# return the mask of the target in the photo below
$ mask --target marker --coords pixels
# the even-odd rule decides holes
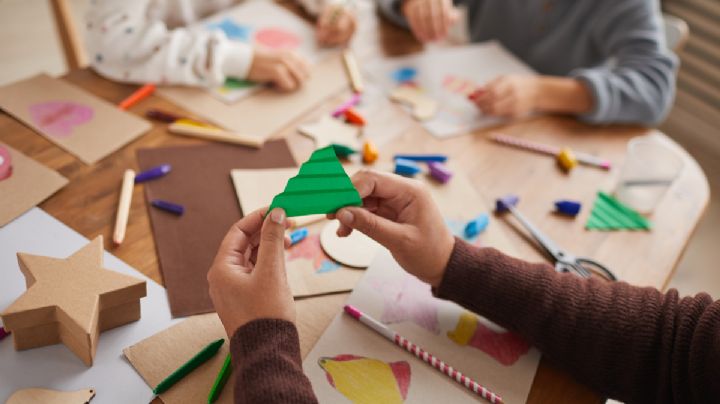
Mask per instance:
[[[362,77],[360,73],[354,53],[350,50],[346,48],[342,55],[345,68],[350,81],[351,87],[355,93],[363,93],[363,86]]]
[[[151,201],[151,205],[162,210],[181,216],[184,212],[184,207],[181,205],[161,200],[157,199]]]
[[[212,342],[205,347],[162,381],[153,389],[153,394],[158,395],[166,391],[172,386],[215,355],[223,344],[225,339],[219,339]]]
[[[156,88],[154,84],[146,84],[141,87],[119,103],[118,107],[123,110],[127,110],[127,109],[153,94],[155,92]]]
[[[494,404],[503,404],[502,398],[444,362],[432,354],[426,351],[385,326],[381,323],[362,312],[358,309],[350,305],[345,305],[344,308],[345,313],[362,323],[415,356],[476,394]]]
[[[339,118],[339,117],[344,115],[347,110],[357,105],[360,101],[361,95],[355,92],[348,100],[344,102],[334,109],[331,115],[335,118]]]
[[[451,170],[447,166],[440,162],[428,162],[429,171],[431,176],[436,180],[442,183],[447,183],[451,179],[453,174]]]
[[[290,235],[291,245],[294,245],[305,239],[308,235],[308,229],[305,227],[292,231]]]
[[[561,148],[553,146],[530,141],[500,134],[493,134],[491,139],[499,143],[517,148],[557,157],[561,153]],[[611,161],[585,153],[575,152],[574,156],[580,164],[593,166],[608,170],[611,168]]]
[[[132,197],[133,188],[135,175],[135,171],[131,169],[127,169],[124,174],[121,190],[119,198],[118,207],[113,238],[114,245],[120,245],[124,239],[126,231]]]
[[[162,164],[162,165],[151,168],[136,175],[134,181],[136,183],[140,183],[151,180],[161,177],[165,175],[171,171],[171,164]]]
[[[217,400],[229,378],[232,371],[232,361],[231,354],[228,354],[218,374],[210,391],[208,398],[208,404],[212,404]]]
[[[464,229],[464,233],[465,237],[469,239],[473,238],[485,230],[489,224],[489,217],[486,213],[482,213],[472,220],[468,222]]]
[[[405,159],[395,159],[395,168],[394,170],[395,174],[411,177],[422,171],[421,169],[414,161]]]
[[[446,155],[434,154],[396,154],[393,159],[403,159],[415,161],[420,162],[446,162],[448,158]]]

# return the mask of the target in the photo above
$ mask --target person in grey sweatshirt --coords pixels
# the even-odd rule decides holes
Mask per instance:
[[[653,126],[659,124],[671,108],[674,97],[677,57],[666,47],[662,22],[657,0],[454,0],[387,0],[378,0],[381,11],[392,22],[409,28],[419,41],[428,42],[443,39],[460,14],[456,7],[461,6],[467,9],[467,22],[471,41],[478,42],[495,39],[538,72],[535,76],[512,75],[501,76],[484,84],[470,99],[486,114],[508,117],[518,117],[534,113],[556,113],[577,115],[583,121],[599,124],[626,123]]]

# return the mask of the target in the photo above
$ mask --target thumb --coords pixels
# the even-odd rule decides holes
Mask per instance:
[[[284,210],[280,208],[275,208],[267,216],[262,226],[258,250],[258,254],[254,273],[269,275],[274,274],[280,274],[285,275],[284,266],[284,252],[285,228],[284,224],[286,216]]]
[[[406,230],[402,224],[397,223],[375,214],[363,208],[351,207],[341,209],[337,212],[336,217],[342,225],[360,231],[392,251],[392,247],[397,241],[402,239],[401,237]]]

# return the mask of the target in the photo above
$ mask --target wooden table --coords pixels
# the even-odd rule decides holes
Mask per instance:
[[[572,252],[594,258],[611,267],[620,278],[633,284],[664,288],[668,281],[709,200],[709,190],[706,178],[696,162],[678,146],[685,160],[685,169],[652,216],[654,227],[652,232],[589,232],[582,229],[597,190],[612,190],[617,169],[608,172],[581,166],[568,175],[559,172],[553,159],[497,145],[487,139],[489,130],[441,141],[432,137],[417,123],[409,121],[405,112],[396,109],[397,119],[407,122],[397,137],[381,149],[381,159],[389,161],[394,152],[444,152],[470,176],[475,187],[491,206],[496,197],[509,193],[519,194],[521,201],[519,207],[525,215],[562,246]],[[88,166],[3,113],[0,117],[0,140],[61,173],[71,181],[67,186],[39,206],[89,239],[103,234],[108,250],[157,282],[162,283],[151,229],[141,187],[135,187],[126,241],[118,248],[113,248],[110,242],[122,174],[127,167],[137,169],[135,151],[141,148],[204,143],[198,140],[169,135],[162,125],[95,165]],[[628,140],[634,137],[651,134],[651,130],[632,127],[593,127],[563,117],[538,117],[496,129],[514,136],[567,146],[611,159],[616,168],[622,164]],[[390,55],[420,50],[421,46],[404,31],[379,21],[372,12],[362,12],[360,34],[354,46],[362,58],[383,54]],[[575,402],[600,402],[599,396],[572,380],[570,376],[542,360],[528,402],[533,403]],[[339,310],[348,295],[341,294],[297,301],[297,310],[303,356],[307,353]],[[110,102],[117,103],[137,88],[104,80],[89,70],[74,70],[65,79]],[[297,161],[302,161],[312,152],[313,142],[295,132],[297,124],[311,116],[325,114],[348,96],[346,92],[328,100],[305,116],[289,123],[276,137],[287,137]],[[498,218],[494,221],[504,227],[519,257],[540,262],[546,259],[514,226],[513,221]],[[561,198],[582,200],[586,206],[577,220],[563,219],[551,213],[552,201]],[[162,99],[153,96],[130,110],[139,115],[151,107],[186,113]],[[655,131],[654,136],[666,136]]]

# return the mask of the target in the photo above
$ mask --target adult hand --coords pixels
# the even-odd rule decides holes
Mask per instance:
[[[282,209],[275,209],[265,218],[266,209],[261,209],[251,213],[233,225],[222,242],[212,265],[207,275],[210,296],[229,337],[233,335],[238,328],[253,320],[264,318],[280,319],[295,322],[295,309],[292,294],[287,283],[284,255],[284,250],[290,241],[285,236],[285,229],[289,224]]]
[[[347,6],[339,4],[328,4],[321,12],[316,25],[316,36],[319,43],[325,46],[331,46],[344,45],[350,40],[356,29],[357,21],[354,11]]]
[[[292,91],[298,89],[309,76],[309,68],[305,59],[293,52],[289,51],[281,51],[256,48],[254,52],[254,57],[248,75],[248,80],[261,83],[270,82],[283,91]]]
[[[448,229],[440,212],[429,193],[420,182],[392,174],[363,170],[353,176],[352,181],[363,200],[363,207],[345,207],[329,217],[337,218],[341,224],[337,234],[342,237],[349,235],[353,229],[360,231],[389,249],[396,261],[408,272],[416,276],[421,280],[434,286],[438,286],[442,280],[445,269],[454,246],[454,238]]]
[[[435,41],[444,39],[448,34],[449,28],[459,19],[459,13],[454,7],[451,0],[404,0],[402,6],[402,12],[408,21],[411,30],[417,39],[423,42]]]
[[[470,100],[486,115],[510,118],[519,118],[529,115],[537,109],[538,98],[540,93],[539,88],[539,80],[536,76],[530,75],[503,75],[493,80],[470,95]]]

